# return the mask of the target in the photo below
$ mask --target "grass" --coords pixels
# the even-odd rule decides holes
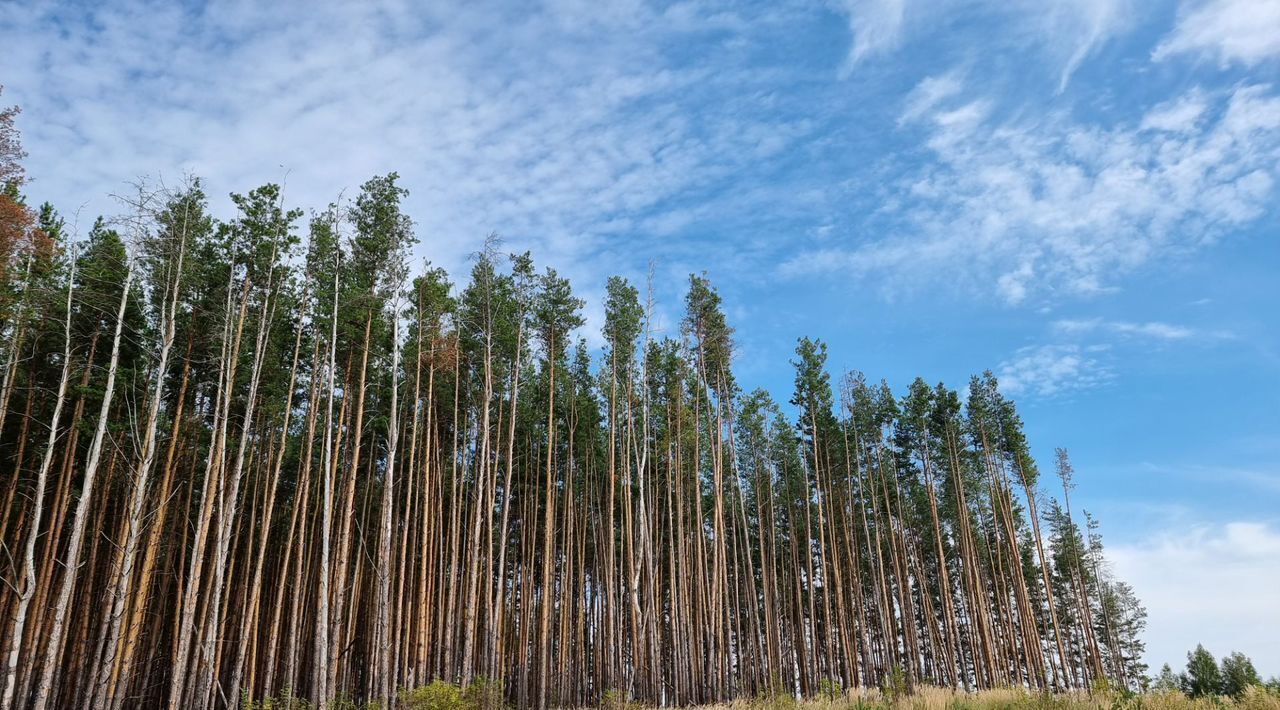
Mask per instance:
[[[709,706],[704,710],[843,710],[1280,710],[1280,693],[1255,686],[1248,689],[1240,698],[1218,697],[1193,699],[1177,691],[1140,694],[1110,691],[1049,694],[1032,692],[1022,689],[1000,689],[969,693],[941,688],[924,687],[909,694],[899,694],[870,690],[853,693],[821,696],[811,699],[799,700],[786,696],[766,697]]]
[[[1122,691],[1103,690],[1092,693],[1036,693],[1021,689],[1000,689],[969,693],[942,688],[924,687],[908,694],[890,688],[846,693],[828,687],[816,698],[798,699],[784,694],[745,699],[714,705],[702,706],[701,710],[1280,710],[1280,691],[1252,685],[1239,698],[1221,697],[1191,698],[1178,691],[1138,694]],[[477,681],[465,689],[439,680],[428,685],[401,692],[396,706],[405,710],[503,710],[501,687],[496,681]],[[311,703],[286,697],[241,704],[247,710],[311,710]],[[621,692],[609,691],[600,707],[610,710],[642,710],[650,706],[627,700]],[[340,702],[334,710],[378,710],[378,705],[360,706]]]

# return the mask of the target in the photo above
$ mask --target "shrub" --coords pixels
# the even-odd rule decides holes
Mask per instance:
[[[631,701],[627,692],[619,689],[607,689],[601,698],[600,707],[603,710],[633,710],[640,705]]]
[[[895,665],[882,681],[880,690],[886,701],[892,705],[896,704],[908,697],[910,689],[904,668]]]
[[[829,701],[833,701],[843,693],[842,687],[839,681],[832,678],[824,678],[820,681],[819,688],[820,695]]]
[[[292,688],[284,688],[279,696],[265,698],[255,701],[250,698],[248,690],[241,691],[241,707],[245,710],[312,710],[313,706],[309,701],[294,697]]]
[[[400,700],[406,710],[468,710],[468,705],[464,700],[462,690],[456,686],[441,680],[437,680],[427,685],[404,691],[400,695]]]
[[[476,677],[463,693],[463,699],[467,708],[471,710],[502,710],[505,702],[505,691],[503,682],[500,680]]]

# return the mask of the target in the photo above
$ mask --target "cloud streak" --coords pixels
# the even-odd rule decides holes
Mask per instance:
[[[840,71],[841,76],[847,76],[861,60],[869,56],[894,50],[901,43],[904,31],[907,0],[843,0],[842,8],[846,15],[852,40],[848,55]]]
[[[486,234],[497,230],[514,250],[533,249],[540,263],[552,262],[586,291],[601,287],[604,273],[644,273],[631,255],[660,258],[673,248],[667,233],[648,225],[790,147],[808,128],[757,108],[749,83],[767,81],[735,68],[732,50],[676,57],[673,47],[728,38],[746,41],[749,24],[728,12],[685,5],[662,9],[638,2],[598,4],[563,0],[519,9],[500,3],[451,4],[412,9],[400,3],[215,3],[205,7],[125,1],[88,8],[74,3],[7,4],[3,9],[4,71],[12,97],[27,108],[23,130],[34,178],[32,194],[67,209],[86,202],[91,212],[114,209],[106,195],[137,175],[190,172],[203,177],[221,212],[230,207],[222,195],[288,176],[287,200],[319,208],[373,174],[397,170],[411,191],[406,207],[417,222],[422,254],[458,273]]]
[[[1088,295],[1110,290],[1121,276],[1152,263],[1187,254],[1255,220],[1267,210],[1280,169],[1280,98],[1266,85],[1243,85],[1216,98],[1208,108],[1195,106],[1208,98],[1198,88],[1151,111],[1144,120],[1105,127],[1060,116],[995,118],[994,101],[960,94],[945,77],[920,86],[902,116],[908,130],[917,126],[934,160],[924,168],[907,170],[891,188],[893,199],[873,228],[890,236],[800,252],[782,264],[780,273],[790,277],[843,273],[895,288],[897,283],[930,281],[938,274],[1012,304],[1058,295]]]
[[[1052,324],[1055,331],[1068,334],[1081,334],[1099,332],[1104,332],[1122,335],[1140,336],[1161,340],[1184,340],[1196,336],[1197,332],[1192,328],[1160,322],[1107,321],[1097,318],[1084,320],[1072,319],[1057,320]]]
[[[1060,0],[1014,3],[989,1],[937,0],[925,3],[918,0],[841,0],[836,7],[846,18],[850,36],[849,49],[839,73],[842,78],[847,77],[862,63],[878,55],[889,55],[926,30],[936,28],[940,20],[955,21],[977,18],[998,18],[1002,30],[991,38],[1033,47],[1055,65],[1057,90],[1060,94],[1086,59],[1110,41],[1131,28],[1133,12],[1131,0]]]

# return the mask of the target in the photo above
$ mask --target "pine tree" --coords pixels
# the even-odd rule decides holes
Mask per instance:
[[[1073,470],[1064,450],[1054,463],[1064,488],[1058,500],[1044,493],[1016,407],[989,373],[973,378],[965,402],[955,390],[916,379],[903,393],[854,372],[833,382],[822,340],[800,338],[788,408],[762,390],[743,392],[735,377],[734,337],[721,296],[705,275],[690,276],[679,338],[654,337],[657,294],[616,277],[606,282],[600,353],[584,337],[583,301],[554,269],[535,271],[531,254],[502,255],[492,237],[457,288],[441,268],[409,266],[412,228],[395,173],[366,181],[356,198],[312,215],[304,248],[278,185],[233,196],[231,218],[215,222],[197,181],[141,201],[75,245],[53,207],[27,209],[12,183],[5,194],[23,210],[19,231],[6,233],[0,328],[4,372],[0,409],[0,537],[15,559],[1,560],[5,617],[3,703],[20,707],[231,707],[289,695],[331,708],[342,698],[394,707],[399,691],[443,679],[486,704],[587,706],[615,697],[680,706],[774,693],[825,694],[865,686],[1088,688],[1101,679],[1136,689],[1144,682],[1142,604],[1108,566],[1096,519],[1072,510]],[[1235,693],[1257,680],[1246,658],[1233,654],[1219,665],[1201,648],[1185,678],[1189,692]]]

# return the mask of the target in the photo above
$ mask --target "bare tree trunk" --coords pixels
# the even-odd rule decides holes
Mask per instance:
[[[333,697],[329,682],[330,674],[329,652],[330,580],[330,553],[333,501],[333,471],[337,461],[334,453],[333,402],[335,394],[335,381],[338,311],[338,253],[335,248],[333,284],[333,298],[329,342],[329,356],[327,366],[327,397],[325,423],[325,438],[322,452],[321,519],[319,536],[320,554],[318,565],[318,580],[315,623],[315,641],[313,657],[312,699],[318,710],[324,710]],[[344,392],[344,408],[347,399]]]
[[[172,347],[175,339],[177,309],[181,290],[187,233],[184,225],[171,280],[165,284],[167,299],[161,310],[161,327],[163,332],[143,441],[140,463],[133,482],[126,521],[127,533],[122,550],[114,589],[108,592],[112,601],[104,654],[99,669],[94,698],[94,709],[101,710],[115,704],[115,698],[119,690],[113,682],[121,635],[121,623],[124,618],[132,587],[135,563],[143,526],[143,510],[147,497],[148,484],[154,464],[160,410]],[[139,224],[137,228],[140,232],[144,228]]]
[[[14,698],[18,661],[21,654],[24,631],[29,606],[36,590],[35,549],[40,527],[49,472],[52,464],[62,411],[70,377],[72,341],[71,331],[72,303],[76,259],[74,249],[70,256],[71,269],[68,280],[64,334],[63,366],[46,446],[36,480],[35,493],[30,515],[30,529],[23,551],[23,568],[17,607],[14,613],[14,622],[10,636],[10,646],[5,671],[3,694],[0,698],[0,707],[7,708],[14,707]],[[8,384],[8,373],[6,373],[6,388]]]
[[[125,313],[134,274],[132,262],[130,262],[122,289],[107,380],[95,435],[90,447],[80,499],[77,505],[66,557],[66,569],[55,605],[40,682],[36,689],[35,710],[46,710],[51,697],[54,674],[59,669],[68,607],[78,576],[79,559],[84,540],[87,513],[91,500],[114,392]]]
[[[233,274],[229,274],[227,300],[225,306],[226,322],[223,329],[219,375],[212,440],[206,458],[201,507],[190,554],[177,630],[177,642],[171,675],[169,706],[175,708],[183,706],[189,686],[188,672],[193,635],[198,633],[195,624],[202,583],[201,572],[203,568],[209,529],[217,499],[214,494],[222,489],[221,483],[227,424],[239,353],[239,347],[248,303],[247,294],[250,285],[248,281],[244,282],[237,318],[231,318],[234,289],[231,287]]]
[[[377,699],[390,708],[393,681],[390,660],[390,647],[393,642],[390,636],[390,580],[392,529],[392,508],[394,501],[395,464],[399,438],[398,415],[398,383],[401,349],[399,334],[399,285],[392,306],[392,343],[391,390],[388,431],[388,444],[380,513],[377,579],[377,611],[374,647],[377,677],[373,685],[378,694]]]
[[[299,328],[295,339],[279,444],[268,487],[261,526],[262,532],[252,576],[248,586],[250,595],[240,621],[240,636],[229,686],[236,695],[232,702],[238,702],[243,666],[252,627],[258,619],[258,609],[271,521],[275,505],[276,493],[287,448],[287,443],[303,329]],[[254,688],[249,687],[250,695]]]

